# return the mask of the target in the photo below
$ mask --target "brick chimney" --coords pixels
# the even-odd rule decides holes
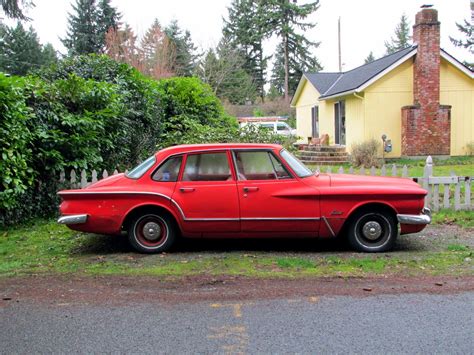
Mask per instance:
[[[417,47],[417,53],[414,62],[413,77],[414,105],[402,107],[402,156],[450,155],[450,106],[440,106],[440,25],[437,10],[429,8],[423,8],[416,16],[415,24],[413,28],[413,39]]]

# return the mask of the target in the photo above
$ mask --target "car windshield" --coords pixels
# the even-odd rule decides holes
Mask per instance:
[[[147,170],[151,168],[150,167],[154,165],[156,160],[154,155],[153,155],[141,163],[128,173],[125,175],[129,178],[133,179],[137,179],[143,176]]]
[[[283,149],[280,153],[281,157],[285,160],[295,173],[301,178],[306,177],[313,175],[313,172],[308,168],[300,161],[293,155],[289,152],[287,150]]]

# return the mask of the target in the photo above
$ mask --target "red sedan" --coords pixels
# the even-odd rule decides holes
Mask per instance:
[[[387,251],[393,246],[400,229],[401,234],[420,232],[431,220],[429,210],[424,207],[424,198],[427,192],[409,179],[332,174],[315,174],[279,145],[269,144],[208,144],[176,146],[161,150],[128,173],[115,175],[80,190],[66,190],[58,192],[63,200],[60,209],[62,215],[57,222],[79,231],[114,235],[127,232],[131,245],[140,252],[149,253],[167,251],[179,237],[198,238],[299,237],[329,237],[344,236],[355,250],[369,252]]]

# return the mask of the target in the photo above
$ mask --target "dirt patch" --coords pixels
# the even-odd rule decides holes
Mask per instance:
[[[12,302],[32,301],[54,305],[89,304],[114,304],[118,305],[143,302],[160,304],[189,302],[276,299],[280,298],[346,295],[361,297],[383,294],[422,293],[449,294],[474,290],[474,276],[456,277],[417,277],[401,278],[393,277],[343,278],[261,279],[224,276],[220,277],[198,276],[170,280],[153,277],[89,277],[49,276],[47,277],[29,277],[0,279],[0,305],[4,306]]]

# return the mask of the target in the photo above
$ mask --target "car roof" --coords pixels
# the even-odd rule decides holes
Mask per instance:
[[[278,149],[278,150],[282,149],[282,146],[277,144],[248,143],[216,143],[214,144],[198,144],[180,145],[169,147],[159,151],[158,153],[163,154],[169,155],[197,151],[201,151],[223,149]]]

